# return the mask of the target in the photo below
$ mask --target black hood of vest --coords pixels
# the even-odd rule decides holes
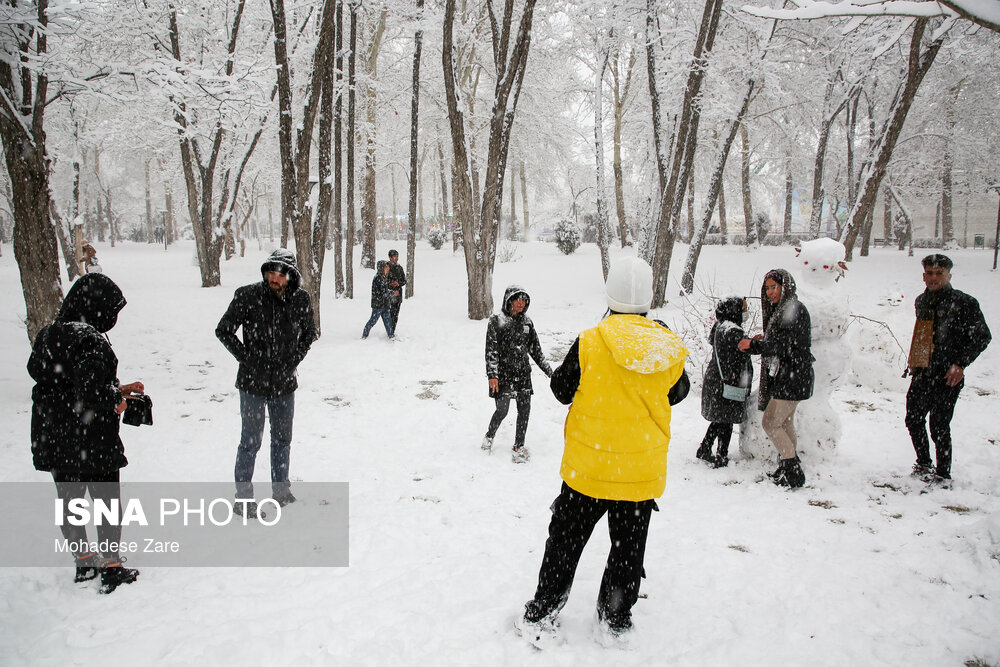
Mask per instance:
[[[280,248],[273,251],[266,261],[262,264],[261,269],[262,277],[265,284],[267,283],[267,273],[270,271],[280,271],[286,273],[288,277],[288,285],[287,289],[288,293],[293,292],[300,287],[301,281],[301,276],[297,267],[297,261],[294,253],[284,248]]]
[[[101,333],[105,333],[115,326],[119,313],[126,304],[122,291],[112,279],[101,273],[89,273],[79,278],[72,286],[67,294],[57,315],[56,320],[66,322],[81,322],[91,325]]]

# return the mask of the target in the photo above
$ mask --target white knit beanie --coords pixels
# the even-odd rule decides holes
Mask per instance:
[[[637,314],[649,312],[652,301],[652,291],[653,275],[651,267],[643,260],[633,256],[619,258],[610,268],[606,282],[606,294],[608,306],[614,311],[620,313]]]

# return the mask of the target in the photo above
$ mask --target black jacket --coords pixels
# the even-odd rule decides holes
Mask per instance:
[[[485,353],[487,377],[499,379],[499,394],[509,394],[519,392],[533,392],[529,356],[548,377],[552,374],[552,369],[544,357],[537,334],[532,321],[526,314],[530,303],[530,297],[524,289],[516,285],[511,285],[506,290],[500,313],[492,315],[487,326]],[[524,310],[516,316],[510,314],[510,304],[517,296],[524,296],[526,303]]]
[[[401,303],[403,296],[403,288],[407,283],[405,271],[402,265],[390,262],[390,270],[388,278],[388,282],[392,290],[396,290],[400,293],[391,297],[391,303]],[[394,282],[398,283],[398,286],[391,286]]]
[[[557,400],[564,405],[568,405],[572,403],[581,380],[581,368],[579,358],[579,337],[577,337],[560,365],[551,375],[550,388]],[[685,370],[668,392],[668,401],[671,406],[681,402],[688,395],[690,387],[690,381]],[[659,320],[653,320],[665,328],[668,328],[665,323]]]
[[[926,290],[915,299],[915,309],[917,318],[922,320],[933,319],[933,349],[927,370],[915,369],[916,374],[928,373],[933,377],[942,378],[953,364],[966,369],[986,348],[992,339],[991,334],[977,300],[969,295],[953,288],[949,285],[935,292]]]
[[[106,338],[102,335],[113,327],[126,302],[119,287],[103,273],[89,273],[78,279],[70,289],[54,322],[42,328],[36,338],[27,366],[29,374],[36,382],[32,392],[31,443],[34,465],[37,470],[82,473],[104,473],[117,470],[128,464],[119,434],[119,417],[115,410],[122,400],[117,373],[118,360]]]
[[[728,297],[719,302],[716,308],[717,323],[712,327],[709,341],[713,349],[704,369],[701,402],[702,416],[710,422],[741,423],[745,416],[746,402],[728,399],[723,396],[723,383],[748,389],[752,386],[753,368],[749,353],[738,350],[738,344],[745,336],[742,326],[743,297]]]
[[[383,268],[389,263],[385,260],[380,260],[377,262],[376,273],[372,280],[371,291],[371,308],[376,309],[382,309],[389,308],[393,298],[394,289],[389,284],[391,278],[383,275]]]
[[[280,249],[275,251],[261,267],[264,281],[240,287],[216,328],[216,335],[239,363],[236,388],[255,395],[270,398],[287,395],[297,389],[296,368],[306,355],[316,337],[316,332],[309,295],[300,286],[300,277],[293,254],[286,250]],[[288,271],[288,283],[283,296],[279,297],[266,283],[266,273],[276,265]],[[236,331],[242,326],[242,341],[236,335]]]
[[[811,322],[808,310],[796,297],[794,280],[788,272],[780,271],[784,275],[780,302],[774,306],[770,303],[762,286],[762,297],[765,334],[764,340],[751,340],[749,353],[763,355],[758,405],[760,410],[764,410],[770,398],[792,401],[806,400],[812,396],[814,387],[813,357],[811,353]]]

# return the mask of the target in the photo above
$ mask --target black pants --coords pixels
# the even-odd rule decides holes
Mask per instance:
[[[526,392],[518,392],[516,395],[517,417],[514,447],[518,448],[524,445],[531,407],[531,394]],[[489,439],[494,437],[500,425],[508,413],[511,399],[511,395],[499,395],[495,397],[496,408],[489,424],[486,435]]]
[[[400,298],[400,301],[392,301],[389,306],[390,314],[391,321],[393,326],[393,330],[395,331],[398,320],[401,304],[402,302]]]
[[[718,440],[717,457],[728,457],[728,451],[733,431],[733,424],[726,422],[711,422],[702,441],[701,447],[711,452],[711,448],[714,441]]]
[[[932,377],[926,372],[919,372],[912,377],[906,400],[906,412],[905,423],[911,437],[918,464],[928,466],[933,464],[930,457],[928,436],[925,422],[929,413],[930,437],[935,443],[938,476],[950,477],[952,450],[950,423],[960,391],[964,385],[964,381],[953,387],[948,386],[943,377]]]
[[[525,609],[528,620],[537,620],[558,612],[566,603],[582,552],[600,518],[607,512],[611,546],[598,597],[598,615],[611,624],[630,620],[632,607],[637,600],[643,569],[644,555],[651,513],[655,505],[653,499],[637,502],[596,499],[577,492],[563,482],[559,495],[552,504],[552,514],[535,596]]]
[[[118,500],[120,505],[120,475],[119,470],[99,473],[85,473],[58,471],[51,471],[56,486],[58,498],[62,501],[64,518],[71,516],[67,506],[68,502],[75,498],[83,498],[89,490],[93,501],[102,500],[109,508],[112,500]],[[92,553],[86,545],[87,539],[86,527],[72,525],[66,518],[60,527],[62,534],[79,563],[81,557]],[[119,553],[117,545],[121,540],[121,527],[117,522],[111,526],[106,520],[96,527],[98,543],[116,545],[100,555],[108,558],[117,557]]]

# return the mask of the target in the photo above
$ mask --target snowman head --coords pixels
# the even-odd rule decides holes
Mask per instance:
[[[847,267],[843,260],[846,254],[845,246],[831,238],[822,238],[804,242],[800,248],[796,248],[796,255],[800,264],[799,268],[804,279],[809,281],[822,283],[835,282],[844,277]]]

